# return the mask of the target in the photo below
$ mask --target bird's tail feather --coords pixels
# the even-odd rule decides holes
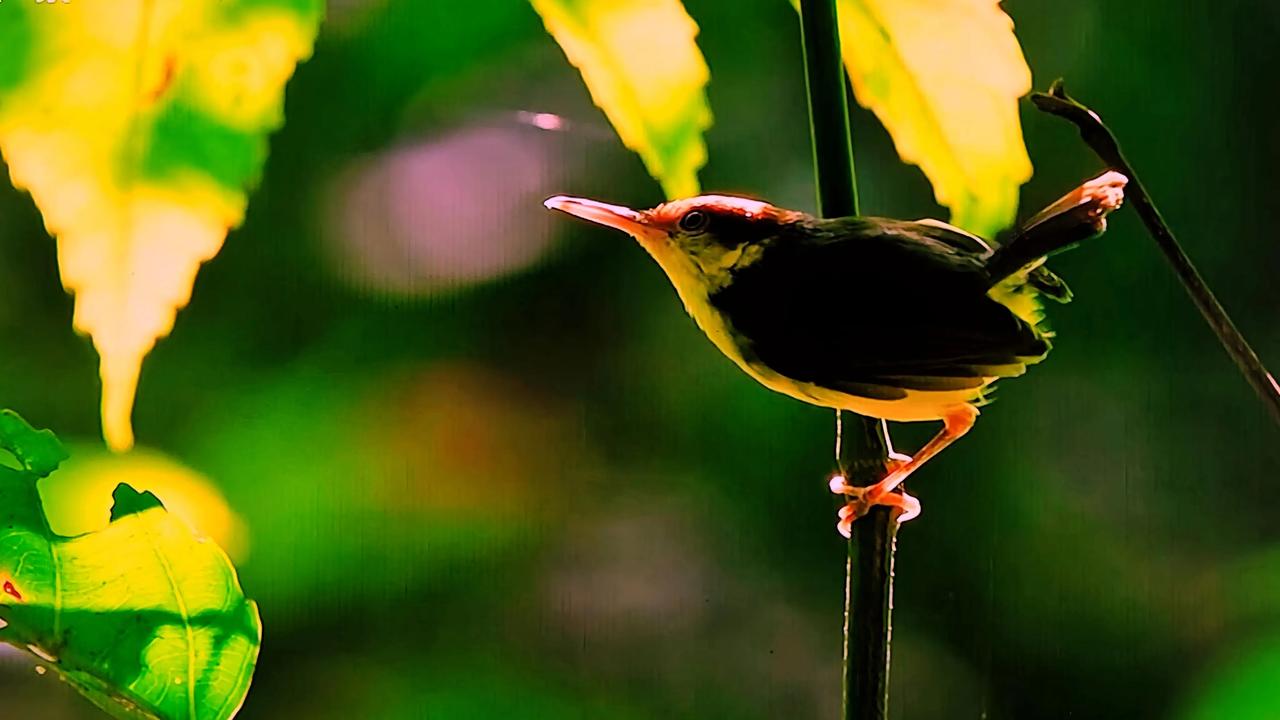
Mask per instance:
[[[987,261],[988,287],[993,287],[1014,274],[1052,254],[1069,248],[1082,241],[1100,234],[1106,229],[1106,216],[1122,205],[1128,179],[1118,172],[1109,171],[1085,183],[1034,216],[1016,232],[1013,238],[996,250]]]

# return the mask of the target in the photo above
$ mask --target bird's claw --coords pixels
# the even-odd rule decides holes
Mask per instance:
[[[829,487],[832,493],[850,496],[860,495],[867,489],[850,485],[842,474],[836,474],[829,479]],[[906,454],[890,451],[886,460],[886,476],[890,475],[912,461],[912,457]]]
[[[1125,193],[1125,188],[1129,181],[1127,177],[1117,171],[1110,171],[1083,184],[1080,189],[1082,194],[1083,202],[1093,204],[1091,211],[1093,215],[1104,215],[1120,208],[1123,204]]]
[[[838,518],[837,529],[840,534],[846,538],[850,538],[851,536],[853,522],[865,515],[869,511],[870,505],[865,501],[865,496],[861,496],[849,502],[838,510]]]
[[[853,522],[867,514],[875,505],[882,505],[897,509],[895,520],[900,524],[907,522],[920,514],[921,506],[918,500],[904,491],[881,493],[876,492],[876,486],[866,487],[851,486],[841,474],[830,478],[829,487],[832,492],[851,498],[838,512],[837,530],[846,538],[850,537]],[[910,462],[909,458],[903,461],[902,457],[890,458],[895,462],[901,463]]]

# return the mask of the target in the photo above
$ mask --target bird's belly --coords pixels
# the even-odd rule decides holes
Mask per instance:
[[[947,412],[959,405],[968,405],[980,401],[983,388],[997,378],[987,378],[983,387],[943,391],[905,390],[906,397],[888,400],[862,397],[783,376],[755,359],[747,348],[745,340],[726,323],[722,315],[714,311],[708,303],[686,303],[686,308],[697,324],[717,348],[749,375],[769,389],[817,406],[849,411],[865,416],[899,422],[929,421],[942,419]]]
[[[738,364],[760,383],[773,390],[814,405],[853,412],[864,416],[898,422],[908,422],[940,420],[958,405],[970,405],[981,400],[982,387],[943,391],[903,390],[905,397],[892,399],[868,398],[785,377],[758,363],[745,361]],[[987,385],[996,378],[985,378]]]

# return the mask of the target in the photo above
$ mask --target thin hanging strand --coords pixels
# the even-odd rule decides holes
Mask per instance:
[[[843,411],[838,408],[835,412],[835,446],[834,450],[836,467],[842,475],[844,471],[842,461],[843,427]]]

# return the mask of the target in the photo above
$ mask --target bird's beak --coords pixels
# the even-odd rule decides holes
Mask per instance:
[[[544,205],[549,209],[558,210],[601,225],[623,231],[640,240],[648,239],[664,234],[647,223],[644,214],[626,207],[608,204],[588,199],[565,196],[556,196],[545,201]]]

